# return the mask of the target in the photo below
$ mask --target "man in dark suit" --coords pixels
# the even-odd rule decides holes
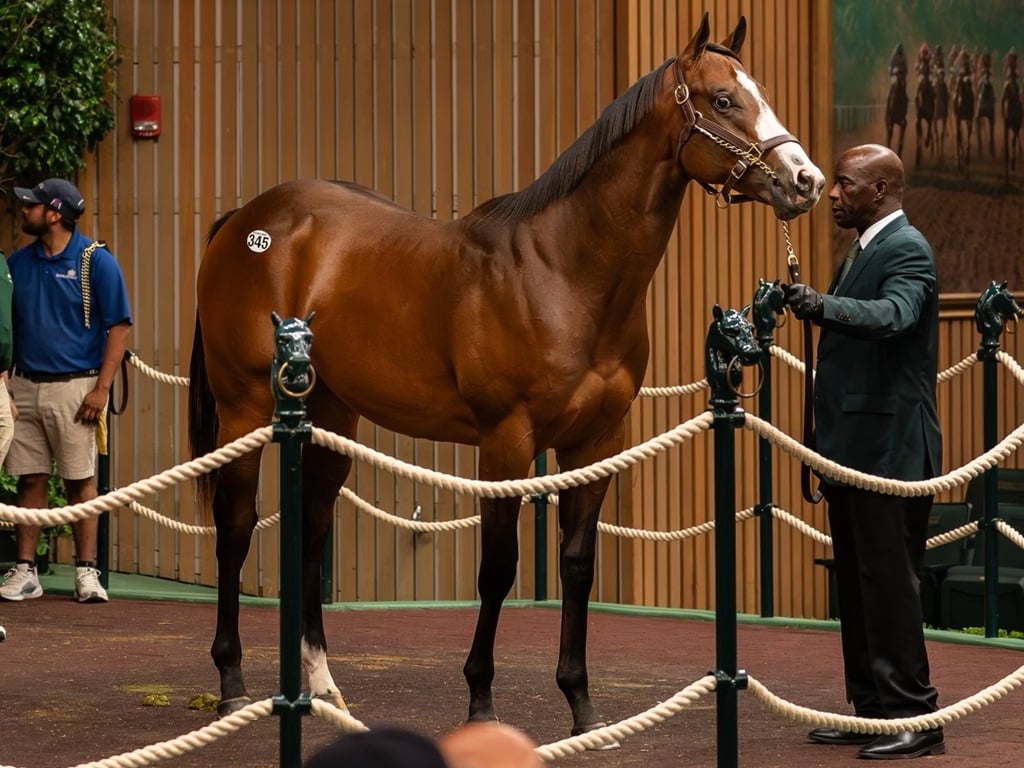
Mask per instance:
[[[858,232],[845,262],[837,271],[825,295],[800,282],[787,286],[786,299],[795,316],[821,325],[814,391],[815,438],[818,452],[841,465],[870,474],[905,481],[932,478],[941,468],[941,438],[936,409],[938,303],[935,265],[930,245],[903,213],[904,169],[898,156],[886,147],[868,144],[847,150],[837,161],[830,201],[837,226]],[[903,498],[860,489],[823,477],[822,490],[827,501],[836,571],[847,696],[858,716],[876,718],[914,717],[936,711],[937,692],[931,684],[923,631],[919,589],[932,496]],[[859,758],[905,758],[945,753],[943,729],[878,737],[821,727],[808,734],[814,743],[861,744]]]

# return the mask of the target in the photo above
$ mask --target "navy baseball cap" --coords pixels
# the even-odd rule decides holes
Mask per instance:
[[[77,188],[67,180],[56,178],[46,180],[31,188],[15,187],[14,192],[16,198],[24,203],[33,204],[43,204],[59,213],[67,219],[76,220],[84,211],[85,206],[83,197]]]

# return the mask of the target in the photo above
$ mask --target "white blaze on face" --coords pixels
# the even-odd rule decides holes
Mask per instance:
[[[755,123],[755,131],[758,143],[762,143],[783,134],[789,133],[764,99],[755,81],[743,70],[736,68],[735,73],[739,86],[747,91],[759,110]],[[811,176],[810,195],[816,199],[824,183],[824,175],[810,160],[801,145],[795,142],[788,142],[776,147],[775,151],[789,175],[789,181],[799,188],[798,175],[802,171]]]

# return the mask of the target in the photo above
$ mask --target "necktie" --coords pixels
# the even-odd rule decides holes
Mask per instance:
[[[858,237],[851,244],[849,249],[838,281],[836,285],[836,291],[842,285],[852,266],[855,260],[861,251],[860,241]]]

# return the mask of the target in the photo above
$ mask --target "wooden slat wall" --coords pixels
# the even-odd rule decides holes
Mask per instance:
[[[759,278],[785,277],[785,252],[781,229],[769,210],[762,206],[735,206],[723,212],[694,185],[683,202],[679,226],[651,289],[652,360],[646,384],[690,383],[703,377],[703,341],[713,303],[738,308],[751,301]],[[795,2],[638,2],[621,7],[620,41],[627,67],[620,74],[620,86],[633,80],[685,46],[705,9],[711,13],[713,39],[724,39],[743,14],[750,29],[741,56],[751,74],[765,86],[784,125],[797,136],[813,158],[829,158],[831,149],[824,105],[812,104],[811,94],[824,91],[814,66],[829,61],[828,36],[812,34],[815,4]],[[647,463],[632,475],[633,492],[620,512],[633,526],[666,530],[694,526],[714,518],[712,439],[709,433]],[[673,544],[633,543],[626,600],[643,604],[709,608],[713,606],[713,537],[706,536]],[[823,582],[811,565],[820,548],[786,529],[775,535],[777,587],[775,601],[777,611],[791,615],[820,615],[824,608]],[[698,414],[708,403],[703,392],[675,402],[644,399],[634,406],[632,442],[637,443]],[[740,610],[757,611],[759,607],[757,524],[751,520],[738,528],[738,595]],[[828,241],[828,219],[820,210],[791,224],[793,243],[807,274],[815,274],[817,244]],[[757,444],[750,432],[739,434],[737,502],[742,509],[758,503]],[[798,380],[776,367],[774,422],[791,434],[799,434]],[[800,509],[796,469],[778,456],[774,476],[777,502],[819,527],[825,526],[821,509]],[[784,346],[799,353],[798,337],[785,328],[779,337]],[[756,412],[756,402],[743,404]]]
[[[714,39],[722,39],[744,14],[750,26],[742,57],[750,73],[764,84],[782,121],[828,174],[831,155],[831,9],[811,0],[465,0],[106,0],[116,16],[124,60],[117,76],[117,127],[99,148],[78,180],[89,202],[83,230],[108,240],[128,279],[136,322],[131,344],[145,362],[169,374],[187,375],[194,315],[194,280],[206,232],[216,217],[282,180],[313,177],[350,179],[377,189],[408,208],[446,220],[464,214],[488,198],[529,184],[628,85],[684,47],[705,9],[711,13]],[[684,384],[703,378],[703,338],[713,303],[736,307],[749,303],[759,278],[785,277],[785,251],[780,227],[764,206],[738,206],[722,212],[695,186],[684,199],[678,228],[650,291],[651,363],[646,385]],[[474,599],[477,531],[417,536],[380,523],[340,502],[334,531],[336,600]],[[700,608],[713,607],[713,537],[705,536],[669,546],[601,536],[595,597],[603,601]],[[609,522],[668,531],[713,518],[712,437],[708,433],[615,480],[602,517]],[[132,372],[130,412],[115,421],[113,483],[122,486],[187,460],[184,391]],[[126,511],[113,515],[114,568],[211,585],[217,580],[213,538],[176,533]],[[792,616],[825,616],[825,573],[811,562],[827,551],[784,525],[775,526],[775,612]],[[423,519],[447,520],[475,513],[474,500],[356,466],[347,485],[369,502],[407,518],[421,507]],[[948,469],[981,453],[981,368],[939,388]],[[363,423],[359,440],[407,461],[465,477],[476,476],[474,449],[407,439]],[[808,280],[820,284],[831,271],[831,224],[826,205],[792,223],[793,242]],[[630,437],[634,445],[693,417],[706,407],[705,394],[676,399],[641,399],[633,409]],[[257,534],[241,581],[247,593],[274,595],[277,589],[277,532]],[[757,524],[747,521],[738,530],[738,598],[741,611],[759,610]],[[796,463],[776,450],[773,475],[776,503],[825,531],[824,510],[801,502]],[[791,435],[800,435],[800,377],[776,361],[772,422]],[[127,97],[136,92],[162,96],[163,132],[158,141],[130,139]],[[969,311],[944,317],[939,365],[946,368],[974,351],[978,343]],[[745,430],[739,434],[737,500],[741,509],[757,503],[757,441]],[[525,507],[521,524],[521,571],[513,596],[534,595],[533,510]],[[186,523],[197,522],[190,486],[163,492],[146,504]],[[1024,411],[1019,385],[1001,372],[1002,435],[1021,422]],[[263,516],[277,510],[276,451],[269,448],[260,499]],[[548,596],[558,596],[554,512],[548,515]],[[777,334],[780,346],[800,354],[799,328],[794,323]],[[1020,359],[1020,343],[1008,336],[1009,352]]]

